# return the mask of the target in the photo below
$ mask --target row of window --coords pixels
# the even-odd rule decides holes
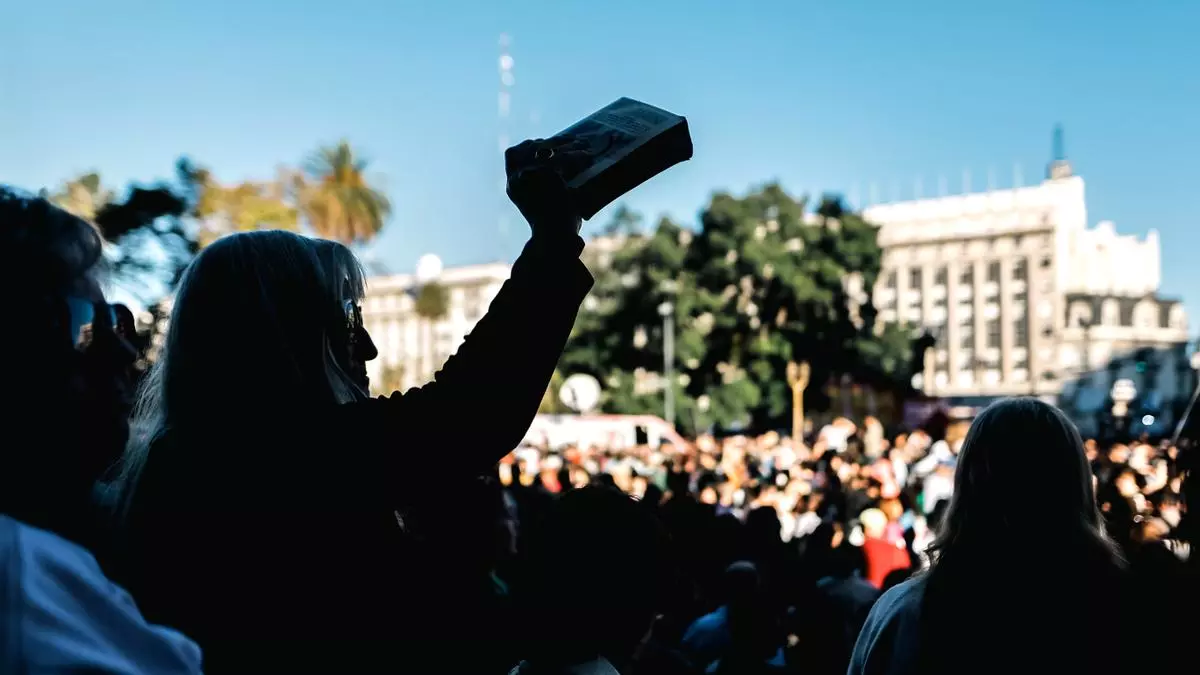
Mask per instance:
[[[1028,277],[1028,264],[1026,259],[1019,259],[1014,261],[1010,277],[1010,281],[1026,281]],[[925,269],[917,267],[908,269],[908,289],[922,289]],[[986,281],[992,283],[1000,283],[1002,279],[1002,272],[1000,262],[996,261],[990,261],[985,268]],[[974,265],[969,265],[960,271],[958,278],[959,283],[963,285],[971,285],[975,284]],[[933,284],[943,286],[948,283],[948,267],[943,265],[935,269],[933,275]],[[889,289],[896,289],[898,282],[898,270],[892,269],[885,274],[884,286]],[[1050,257],[1042,258],[1041,264],[1044,269],[1051,266],[1052,262]]]

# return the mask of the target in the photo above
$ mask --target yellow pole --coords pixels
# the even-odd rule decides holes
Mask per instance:
[[[804,409],[803,404],[803,395],[809,381],[810,365],[806,362],[797,363],[789,362],[787,369],[787,376],[792,389],[793,401],[793,417],[792,432],[793,442],[799,443],[803,437]]]

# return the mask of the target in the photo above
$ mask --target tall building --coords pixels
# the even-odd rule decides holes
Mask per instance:
[[[416,314],[415,301],[419,286],[413,273],[370,277],[362,309],[365,326],[372,336],[379,351],[379,357],[368,364],[368,370],[375,387],[407,389],[428,382],[433,375],[458,348],[475,324],[484,314],[510,273],[510,265],[502,263],[445,268],[438,277],[437,283],[446,289],[447,311],[444,317],[431,321]]]
[[[881,320],[921,327],[937,338],[918,383],[927,393],[965,405],[982,405],[999,396],[1035,395],[1069,409],[1085,432],[1100,424],[1111,403],[1107,395],[1116,379],[1133,379],[1140,396],[1131,413],[1157,431],[1172,423],[1180,402],[1191,394],[1194,377],[1187,360],[1188,324],[1181,303],[1159,296],[1160,272],[1159,238],[1153,230],[1143,239],[1117,234],[1110,221],[1088,228],[1084,184],[1058,150],[1043,182],[1035,186],[877,205],[864,210],[864,218],[880,226],[879,241],[884,250],[883,270],[873,295]]]

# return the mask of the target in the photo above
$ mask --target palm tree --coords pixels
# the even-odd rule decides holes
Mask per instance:
[[[349,245],[368,242],[378,234],[391,211],[390,202],[384,193],[370,185],[365,175],[367,162],[358,156],[345,140],[336,145],[321,147],[309,158],[303,175],[297,177],[295,185],[302,211],[310,226],[319,236]]]
[[[423,362],[420,372],[423,377],[431,376],[440,364],[433,364],[432,361],[437,360],[434,356],[430,355],[433,330],[435,323],[445,317],[449,310],[449,293],[446,287],[434,281],[425,284],[417,290],[415,300],[415,312],[422,319],[419,328],[419,360]]]

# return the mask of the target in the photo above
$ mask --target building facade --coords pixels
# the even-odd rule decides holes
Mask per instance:
[[[1068,409],[1085,432],[1098,433],[1111,403],[1107,397],[1115,379],[1133,379],[1140,397],[1131,410],[1136,428],[1144,419],[1153,432],[1172,424],[1178,403],[1190,396],[1195,379],[1187,358],[1188,325],[1181,303],[1159,296],[1160,270],[1158,233],[1152,231],[1143,239],[1117,234],[1111,222],[1088,228],[1084,181],[1062,159],[1052,164],[1046,180],[1036,186],[877,205],[864,210],[864,218],[880,226],[879,241],[884,250],[883,270],[873,295],[881,320],[928,330],[936,339],[917,383],[926,393],[966,405],[982,405],[999,396],[1034,395]]]
[[[435,282],[446,289],[446,314],[440,318],[431,320],[416,314],[416,294],[421,289],[414,274],[375,276],[369,279],[362,308],[364,323],[379,349],[379,357],[367,365],[374,389],[381,393],[398,389],[403,390],[426,383],[457,349],[488,307],[510,274],[510,266],[503,263],[445,268]]]

